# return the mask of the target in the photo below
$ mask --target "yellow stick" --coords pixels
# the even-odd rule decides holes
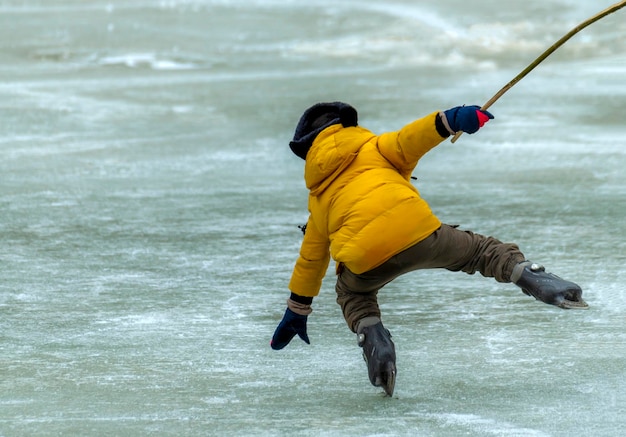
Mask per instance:
[[[520,73],[497,93],[486,103],[482,106],[481,110],[486,110],[507,91],[511,88],[551,54],[573,36],[586,27],[606,16],[626,6],[626,0],[624,0],[613,5],[581,23],[566,34],[555,43],[529,65]],[[455,134],[451,141],[453,144],[460,136],[464,132],[460,131]]]

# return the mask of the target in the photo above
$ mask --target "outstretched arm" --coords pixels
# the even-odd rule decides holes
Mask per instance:
[[[394,165],[403,176],[408,179],[422,156],[442,142],[445,138],[458,132],[474,133],[493,117],[489,112],[480,110],[479,106],[458,106],[441,112],[437,111],[406,125],[399,131],[382,134],[379,138],[378,145],[381,154]]]
[[[297,334],[306,344],[310,344],[307,332],[307,319],[312,310],[311,306],[313,299],[319,292],[324,277],[330,261],[329,242],[317,229],[309,218],[300,251],[299,257],[296,263],[289,286],[291,292],[283,318],[277,327],[271,341],[271,348],[277,350],[284,348]]]

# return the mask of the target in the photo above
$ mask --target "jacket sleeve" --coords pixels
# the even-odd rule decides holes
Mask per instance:
[[[402,176],[408,179],[415,168],[420,158],[433,148],[442,142],[446,137],[441,136],[436,127],[436,121],[439,111],[414,121],[405,126],[400,131],[384,133],[378,137],[378,147],[380,152],[392,165],[398,169]]]
[[[318,295],[320,289],[330,261],[329,241],[316,228],[310,217],[309,218],[300,250],[299,256],[296,262],[289,285],[290,291],[300,296],[314,297]]]

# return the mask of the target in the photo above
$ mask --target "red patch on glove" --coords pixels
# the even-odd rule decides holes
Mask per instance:
[[[486,114],[480,110],[477,110],[476,113],[478,118],[479,126],[481,129],[483,127],[486,122],[490,120],[490,117]]]

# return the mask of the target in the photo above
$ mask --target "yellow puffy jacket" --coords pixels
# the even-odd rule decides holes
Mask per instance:
[[[307,154],[305,164],[305,183],[310,192],[308,206],[310,214],[300,252],[289,285],[290,290],[297,295],[313,297],[319,293],[331,256],[338,263],[342,263],[353,272],[359,274],[377,267],[393,256],[424,239],[440,227],[441,223],[410,181],[411,174],[421,157],[445,139],[436,131],[435,122],[438,111],[407,125],[397,132],[390,132],[378,136],[360,126],[344,128],[341,124],[330,125],[317,136]]]

